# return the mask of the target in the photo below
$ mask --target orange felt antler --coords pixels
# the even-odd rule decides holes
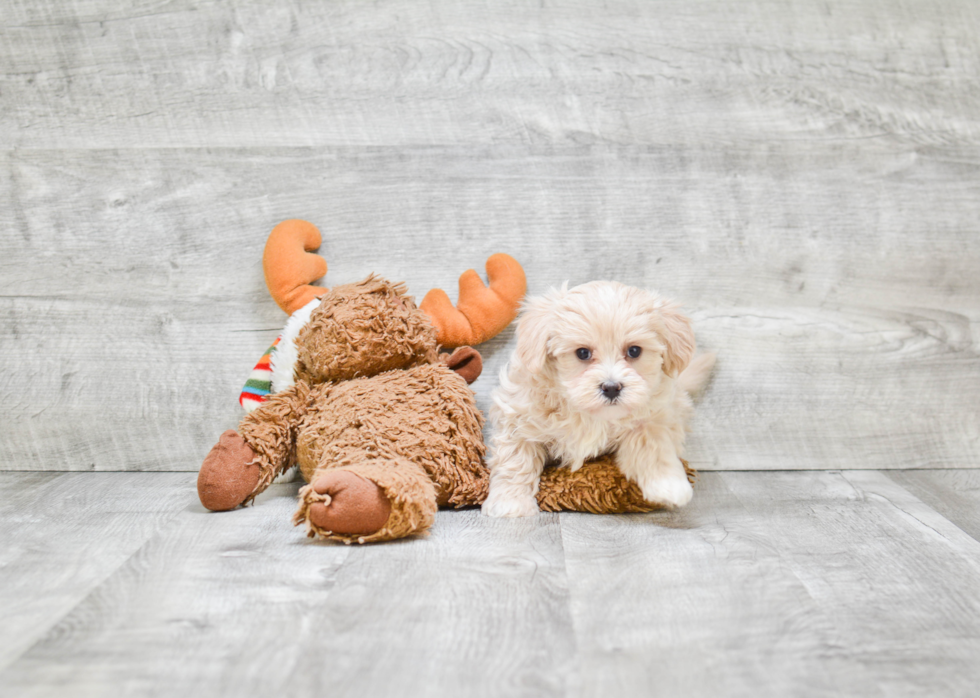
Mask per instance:
[[[303,220],[293,219],[284,221],[276,226],[269,235],[263,254],[263,266],[267,287],[273,299],[286,313],[291,314],[306,305],[315,297],[324,294],[328,289],[309,285],[327,273],[327,262],[320,256],[311,253],[321,245],[321,234],[314,225]]]
[[[431,289],[419,307],[427,313],[437,331],[439,343],[448,348],[478,344],[491,338],[500,332],[516,317],[519,305],[526,291],[526,277],[520,264],[508,255],[500,253],[491,256],[485,264],[489,282],[489,288],[485,286],[476,272],[471,269],[463,273],[459,280],[459,301],[454,308],[446,293],[440,289]]]

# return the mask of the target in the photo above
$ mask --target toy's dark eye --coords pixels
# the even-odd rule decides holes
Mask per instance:
[[[575,351],[577,358],[583,361],[589,360],[592,355],[592,351],[587,348],[580,348]]]
[[[642,348],[638,346],[635,345],[628,347],[627,354],[629,357],[634,359],[639,357],[642,352]]]

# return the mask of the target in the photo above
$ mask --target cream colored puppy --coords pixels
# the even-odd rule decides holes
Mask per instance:
[[[495,430],[488,464],[491,472],[489,495],[481,510],[492,517],[528,516],[539,512],[535,497],[544,463],[553,461],[576,470],[589,458],[612,452],[623,475],[640,487],[646,500],[674,507],[686,505],[694,494],[681,460],[686,425],[694,410],[690,395],[705,385],[715,362],[715,354],[704,354],[694,358],[695,340],[689,319],[679,313],[674,305],[649,292],[615,282],[595,281],[568,290],[567,285],[527,302],[517,325],[517,346],[492,395],[491,419]]]

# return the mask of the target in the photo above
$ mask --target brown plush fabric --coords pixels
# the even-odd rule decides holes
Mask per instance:
[[[646,501],[637,485],[628,481],[617,468],[612,456],[604,456],[587,463],[575,472],[563,467],[547,467],[542,475],[537,499],[541,511],[557,512],[565,510],[601,514],[646,512],[662,509],[663,505]],[[682,458],[690,483],[694,483],[697,474]]]
[[[442,364],[428,364],[401,371],[392,371],[376,376],[317,386],[311,389],[310,399],[318,409],[306,415],[296,441],[296,456],[305,479],[312,482],[318,470],[376,460],[394,463],[406,461],[420,465],[435,485],[439,504],[457,506],[477,504],[485,498],[488,480],[487,470],[483,463],[482,416],[476,408],[474,396],[461,377]]]
[[[260,407],[244,417],[239,426],[239,431],[255,454],[254,462],[260,467],[260,477],[253,490],[242,503],[247,504],[270,485],[275,478],[295,463],[295,440],[302,419],[310,405],[311,398],[309,384],[299,382],[291,388],[270,396]]]
[[[408,461],[398,459],[365,461],[355,465],[345,466],[341,469],[354,473],[377,485],[390,502],[390,513],[383,527],[370,534],[347,534],[335,529],[323,529],[310,514],[310,510],[318,504],[324,502],[325,495],[318,493],[312,484],[300,490],[300,506],[294,517],[294,524],[299,525],[305,524],[308,536],[318,536],[347,543],[365,543],[385,541],[425,532],[432,526],[437,508],[435,486],[422,468]]]
[[[212,448],[201,467],[197,483],[199,499],[206,508],[213,511],[225,511],[233,509],[243,503],[255,489],[261,478],[260,465],[254,461],[255,454],[242,437],[233,430],[226,430],[221,436],[218,443]]]
[[[435,331],[427,317],[407,295],[404,284],[394,284],[373,275],[358,283],[338,286],[325,293],[297,338],[299,360],[296,370],[296,378],[313,384],[329,381],[343,381],[359,376],[372,376],[383,372],[437,361]]]
[[[219,493],[234,505],[247,504],[288,467],[298,464],[305,479],[314,485],[303,488],[295,521],[306,526],[309,534],[349,542],[388,540],[425,531],[431,525],[438,505],[459,506],[479,504],[486,496],[489,475],[483,462],[482,417],[464,377],[476,378],[482,364],[478,351],[469,347],[456,351],[452,362],[459,370],[457,374],[438,353],[434,330],[426,315],[406,296],[404,287],[373,276],[359,283],[340,286],[326,292],[297,339],[298,357],[294,386],[273,395],[241,421],[239,432],[251,458],[239,458],[235,477],[225,477],[227,487],[251,471],[251,488]],[[352,478],[325,476],[332,471],[348,471]]]
[[[488,474],[483,462],[482,417],[463,378],[440,362],[337,383],[323,383],[312,387],[304,381],[274,396],[243,419],[239,430],[254,452],[263,475],[245,503],[265,489],[280,472],[297,462],[304,479],[315,484],[322,473],[337,468],[348,470],[374,483],[384,492],[392,508],[385,526],[369,535],[361,535],[361,514],[351,509],[352,521],[329,529],[309,517],[312,504],[328,505],[330,497],[310,486],[301,492],[296,524],[306,523],[310,533],[338,540],[364,542],[391,539],[423,531],[431,525],[437,505],[462,506],[477,504],[487,496]]]
[[[310,486],[317,497],[311,495],[307,518],[311,528],[330,534],[367,536],[380,530],[388,522],[392,507],[388,497],[383,489],[373,482],[348,469],[331,469],[319,472]]]
[[[477,380],[481,374],[483,366],[481,355],[474,348],[467,346],[458,348],[450,354],[441,354],[440,359],[452,370],[464,378],[467,384],[471,384]]]

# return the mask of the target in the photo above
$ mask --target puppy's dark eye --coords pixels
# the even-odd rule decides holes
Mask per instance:
[[[629,357],[634,359],[639,357],[642,352],[642,348],[638,346],[635,345],[628,347],[627,354]]]
[[[577,358],[583,361],[589,360],[592,355],[592,351],[587,348],[580,348],[575,351]]]

